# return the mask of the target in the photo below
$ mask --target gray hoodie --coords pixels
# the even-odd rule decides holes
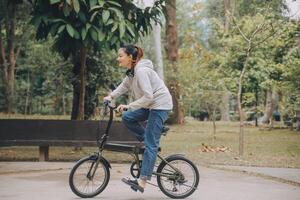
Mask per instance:
[[[141,59],[137,64],[134,69],[134,77],[130,77],[126,76],[123,80],[121,84],[110,94],[113,98],[115,98],[123,94],[129,90],[132,90],[134,98],[134,101],[129,104],[129,108],[135,109],[142,108],[152,109],[167,110],[173,109],[172,98],[168,89],[165,85],[163,81],[153,69],[153,65],[151,61],[146,59]]]

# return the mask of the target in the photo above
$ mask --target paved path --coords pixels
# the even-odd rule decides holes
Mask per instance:
[[[236,166],[230,166],[216,165],[212,167],[215,167],[221,169],[237,170],[237,171],[253,173],[260,175],[267,176],[271,178],[276,178],[292,182],[293,183],[300,186],[300,169],[290,168],[278,168],[260,167],[256,167]]]
[[[69,200],[80,199],[73,194],[69,188],[68,181],[68,176],[70,169],[75,163],[41,162],[0,162],[0,199],[7,200]],[[300,194],[300,186],[279,182],[275,180],[265,179],[258,176],[215,169],[203,167],[199,167],[201,177],[199,186],[197,191],[187,199],[196,200],[202,199],[205,200],[254,200],[282,200],[286,199],[293,200],[299,200]],[[106,189],[94,199],[109,200],[148,200],[169,199],[157,188],[149,185],[143,194],[134,192],[126,185],[121,182],[120,179],[129,175],[129,165],[123,164],[113,164],[111,172],[112,177]]]

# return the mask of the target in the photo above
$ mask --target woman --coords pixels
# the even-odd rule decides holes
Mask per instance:
[[[139,180],[132,180],[122,179],[122,181],[130,185],[132,189],[143,192],[146,185],[146,181],[151,179],[151,178],[155,163],[163,125],[168,116],[168,112],[173,108],[172,99],[169,91],[163,81],[153,69],[153,65],[151,61],[143,58],[143,50],[137,46],[131,45],[126,45],[119,48],[117,61],[119,62],[119,66],[127,68],[126,76],[120,85],[108,96],[103,99],[107,100],[111,100],[125,93],[130,89],[132,90],[135,100],[127,105],[118,105],[117,110],[122,112],[122,120],[129,130],[130,130],[135,134],[139,141],[144,141],[145,147],[141,170],[141,174]],[[139,123],[147,120],[147,125],[145,128]]]

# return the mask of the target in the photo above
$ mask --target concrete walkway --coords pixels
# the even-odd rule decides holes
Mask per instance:
[[[247,172],[251,174],[266,176],[272,177],[288,181],[298,183],[300,184],[300,169],[290,168],[279,168],[257,167],[236,166],[220,165],[213,165],[212,168],[223,170],[226,170],[240,172]],[[72,162],[0,162],[0,175],[2,174],[19,173],[28,172],[49,171],[66,169],[70,169],[75,164]],[[123,164],[115,164],[114,166],[122,167]]]
[[[211,167],[213,167],[219,169],[225,169],[235,171],[246,172],[251,174],[252,173],[258,175],[266,176],[267,177],[281,179],[292,183],[299,184],[300,187],[300,169],[290,168],[278,168],[260,167],[256,167],[236,166],[227,166],[219,165],[215,165]]]
[[[264,179],[266,177],[254,176],[249,173],[239,173],[245,170],[257,172],[279,176],[289,180],[298,181],[300,174],[298,169],[279,169],[261,168],[226,166],[229,168],[224,170],[216,169],[217,166],[210,168],[198,166],[200,174],[200,181],[197,191],[187,199],[196,200],[220,200],[218,199],[227,200],[280,200],[285,199],[294,200],[298,200],[300,196],[300,185],[297,185],[271,179]],[[11,200],[41,200],[68,200],[81,199],[74,195],[68,186],[68,178],[70,170],[75,163],[71,162],[0,162],[0,199]],[[110,181],[106,189],[102,193],[95,197],[95,199],[114,200],[148,200],[169,199],[156,187],[148,185],[143,194],[134,192],[126,185],[120,181],[124,177],[129,177],[129,164],[112,164],[111,175]],[[157,179],[153,179],[154,184]]]

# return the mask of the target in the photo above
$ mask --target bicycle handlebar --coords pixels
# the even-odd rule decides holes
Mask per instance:
[[[111,101],[105,100],[103,103],[103,104],[105,107],[109,107],[111,109],[115,109],[116,107],[117,106],[113,106]]]
[[[115,112],[120,112],[117,110],[115,110],[117,107],[118,106],[113,105],[111,101],[107,100],[105,100],[103,104],[105,108],[106,107],[109,107],[110,109],[117,111]],[[128,109],[126,108],[124,108],[123,111],[128,111]]]
[[[111,126],[113,120],[114,114],[113,116],[113,111],[117,111],[115,110],[116,108],[116,106],[112,104],[112,102],[108,100],[105,100],[103,104],[105,109],[108,107],[109,109],[109,120],[106,128],[105,135],[107,136],[109,132],[109,130]],[[105,110],[104,112],[104,116],[106,114]],[[123,110],[125,111],[128,109],[124,110],[126,109]]]

